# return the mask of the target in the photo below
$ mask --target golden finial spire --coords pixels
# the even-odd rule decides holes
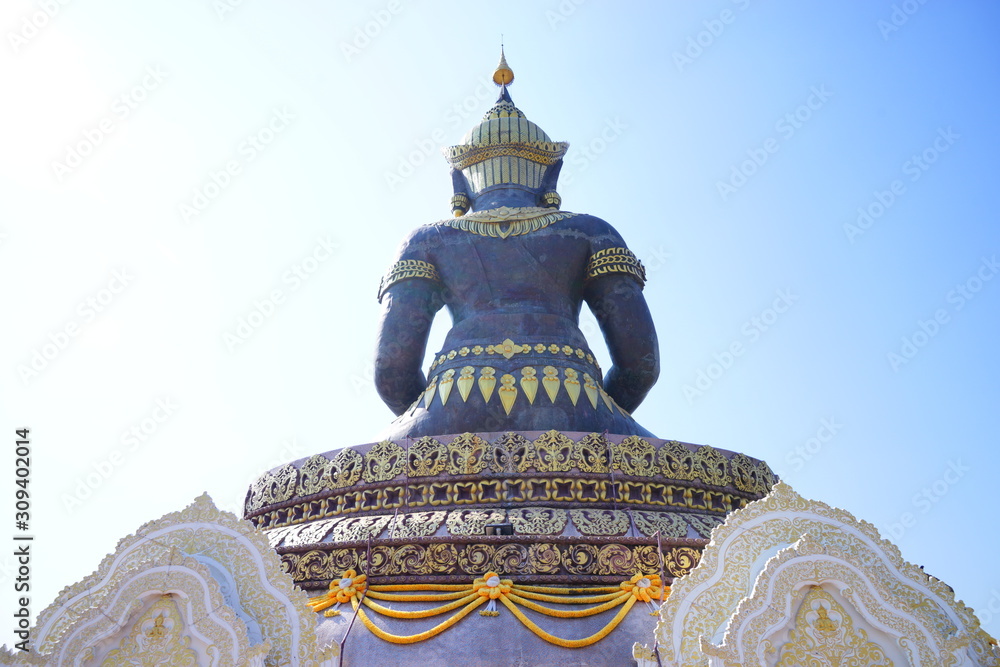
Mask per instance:
[[[501,59],[493,75],[493,80],[496,85],[501,86],[510,85],[514,79],[514,74],[507,64],[504,54],[503,45],[501,47]]]

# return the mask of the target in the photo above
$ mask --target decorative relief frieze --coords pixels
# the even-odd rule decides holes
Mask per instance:
[[[457,543],[435,542],[428,544],[383,544],[372,546],[370,563],[367,549],[363,547],[308,551],[303,553],[289,552],[281,555],[286,569],[298,584],[302,585],[333,580],[346,569],[366,572],[370,578],[379,576],[381,581],[392,581],[394,577],[431,576],[479,576],[491,570],[510,575],[583,577],[602,576],[622,576],[631,577],[637,573],[656,574],[660,573],[661,561],[655,545],[631,545],[612,543],[595,544],[537,543]],[[692,547],[664,546],[662,557],[664,572],[671,577],[683,576],[698,563],[699,551]]]
[[[255,518],[256,525],[268,528],[288,523],[355,512],[398,507],[480,502],[560,499],[577,502],[624,501],[632,504],[671,505],[717,512],[736,510],[746,502],[712,491],[651,481],[659,478],[732,489],[758,497],[770,489],[776,479],[766,463],[738,454],[727,460],[724,453],[709,446],[692,448],[676,441],[654,441],[633,435],[615,444],[599,433],[587,434],[576,440],[554,429],[530,439],[517,432],[504,433],[490,442],[472,433],[455,436],[447,444],[428,436],[403,446],[389,440],[375,444],[363,455],[353,448],[340,449],[330,460],[320,454],[306,459],[298,470],[291,463],[261,476],[250,489],[246,505],[247,514],[259,513],[263,508],[296,498],[335,490],[338,500],[325,499],[287,514],[280,520]],[[510,485],[501,495],[496,488],[458,492],[454,483],[440,478],[453,475],[556,473],[609,474],[612,461],[616,474],[650,480],[639,483],[616,478],[614,488],[603,488],[603,495],[594,495],[594,482],[585,482],[572,499],[545,481],[549,494],[523,493],[522,485]],[[384,499],[359,487],[406,478],[413,480],[426,478],[431,486],[421,489],[410,483],[385,492]],[[347,490],[357,485],[359,496]]]
[[[913,665],[917,666],[966,665],[1000,667],[1000,649],[982,629],[972,611],[956,598],[951,588],[902,558],[897,547],[881,537],[874,527],[843,510],[803,498],[780,482],[766,497],[731,515],[715,530],[697,568],[674,582],[671,595],[661,610],[655,637],[661,663],[704,667],[711,664],[762,667],[769,665]],[[740,485],[752,486],[754,474],[743,474]],[[753,462],[733,461],[734,468],[754,467]],[[649,654],[641,646],[635,655]]]
[[[390,440],[385,440],[378,443],[367,452],[364,457],[363,477],[366,482],[371,483],[390,480],[402,473],[406,460],[405,453],[399,445]]]

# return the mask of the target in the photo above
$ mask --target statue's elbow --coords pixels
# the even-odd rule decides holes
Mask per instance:
[[[660,371],[660,363],[658,351],[654,349],[648,356],[647,367],[647,375],[649,379],[650,386],[656,383],[659,377]]]
[[[406,367],[400,366],[394,358],[387,358],[377,354],[373,375],[373,382],[377,393],[381,399],[397,416],[402,414],[416,399],[423,388],[423,378],[420,372]]]
[[[638,368],[638,377],[640,377],[643,385],[643,389],[647,391],[657,382],[660,372],[660,363],[658,349],[654,344],[641,358]]]

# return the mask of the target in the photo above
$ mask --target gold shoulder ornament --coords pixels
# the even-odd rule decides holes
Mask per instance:
[[[590,259],[586,271],[586,279],[588,280],[611,273],[626,273],[638,281],[640,286],[644,286],[646,281],[645,269],[642,264],[628,248],[622,247],[614,247],[601,250],[593,254]]]
[[[380,303],[385,291],[395,284],[404,280],[416,278],[427,279],[437,283],[442,281],[436,268],[432,263],[420,260],[410,259],[405,259],[397,262],[391,266],[389,270],[381,280],[377,297]]]

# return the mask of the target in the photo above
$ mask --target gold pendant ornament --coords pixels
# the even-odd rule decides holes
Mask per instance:
[[[440,400],[442,406],[446,405],[452,389],[454,381],[453,379],[456,372],[455,369],[448,369],[442,374],[438,389],[438,393]]]
[[[484,399],[484,403],[488,403],[491,397],[496,384],[495,373],[495,369],[492,367],[484,367],[481,371],[481,375],[478,382],[479,387]]]
[[[558,394],[560,383],[558,376],[558,370],[552,366],[544,366],[543,371],[544,376],[542,383],[551,402],[554,403]]]
[[[426,388],[424,396],[424,405],[425,409],[430,407],[437,388],[437,375],[431,381],[428,387]]]
[[[573,405],[576,406],[580,393],[580,385],[577,371],[571,368],[565,369],[565,378],[564,385]]]
[[[532,406],[537,393],[538,383],[535,367],[526,367],[521,369],[522,378],[520,382],[520,385],[526,396]]]
[[[584,387],[589,400],[595,410],[597,409],[597,403],[598,389],[593,379],[590,375],[585,373],[584,378],[585,383]]]
[[[506,374],[501,377],[501,387],[498,391],[499,397],[507,415],[509,415],[517,396],[517,390],[514,386],[515,380],[514,375]]]
[[[474,382],[474,377],[473,377],[475,370],[473,366],[464,366],[461,370],[459,379],[457,381],[458,389],[463,402],[467,402],[469,396],[471,392]]]

